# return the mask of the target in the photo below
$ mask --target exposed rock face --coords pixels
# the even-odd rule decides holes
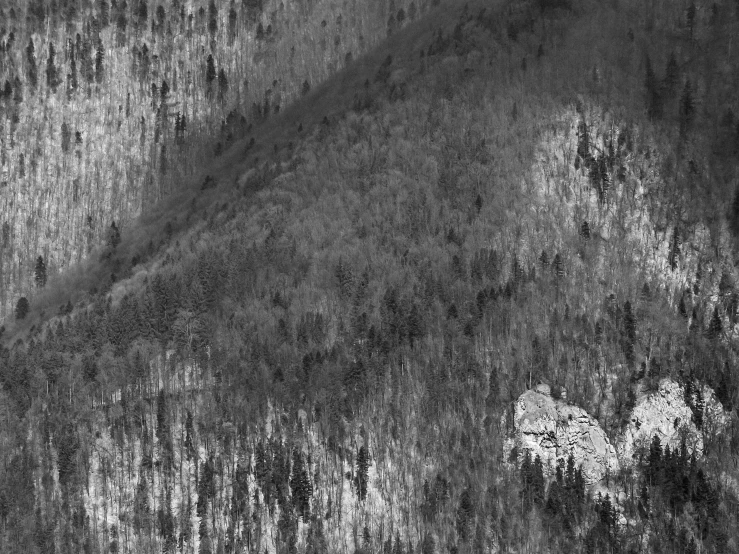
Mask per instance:
[[[647,451],[654,436],[659,436],[662,446],[669,445],[671,449],[679,448],[684,438],[688,452],[694,452],[698,455],[702,455],[704,448],[704,432],[710,435],[721,431],[727,424],[728,418],[711,388],[704,385],[701,390],[704,407],[702,411],[702,428],[699,430],[694,420],[697,398],[693,393],[693,409],[686,403],[685,387],[670,379],[662,379],[659,384],[657,391],[648,393],[642,390],[637,392],[637,400],[629,421],[618,440],[617,451],[622,464],[628,465],[637,461],[641,448]]]
[[[671,449],[680,447],[684,438],[688,451],[702,456],[704,449],[704,436],[712,436],[726,428],[729,418],[709,386],[700,387],[702,403],[697,395],[698,385],[691,395],[692,408],[686,401],[685,387],[669,379],[663,379],[655,392],[644,391],[643,387],[637,388],[637,399],[629,422],[623,430],[615,448],[597,421],[582,409],[551,397],[549,385],[540,384],[520,396],[514,406],[514,438],[506,443],[508,451],[515,445],[519,451],[530,450],[533,458],[538,455],[550,477],[554,472],[558,459],[573,456],[577,465],[582,464],[583,477],[589,486],[598,489],[606,475],[615,475],[621,467],[633,464],[638,458],[641,447],[647,451],[654,435],[659,436],[662,446],[669,445]],[[700,430],[695,423],[695,413],[703,422]]]
[[[583,476],[587,484],[592,486],[603,480],[607,474],[614,475],[619,471],[619,462],[614,448],[596,420],[580,408],[552,398],[547,386],[538,386],[536,390],[530,390],[522,394],[516,402],[514,410],[515,444],[519,450],[529,449],[533,456],[539,455],[549,474],[553,473],[559,458],[567,459],[572,453],[577,465],[582,464]]]

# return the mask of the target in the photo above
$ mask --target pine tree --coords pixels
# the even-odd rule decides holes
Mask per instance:
[[[25,318],[29,311],[29,303],[26,297],[20,297],[16,305],[15,312],[15,316],[17,320],[21,320]]]
[[[42,288],[46,285],[47,279],[47,274],[46,265],[44,260],[42,256],[38,256],[35,267],[35,283],[38,288]]]
[[[458,535],[462,541],[466,541],[469,537],[470,526],[473,515],[473,507],[469,488],[467,488],[461,494],[456,516],[456,526]]]
[[[632,308],[630,301],[627,300],[624,304],[623,312],[624,320],[624,327],[627,340],[633,344],[636,338],[636,324]]]
[[[543,464],[539,455],[537,453],[532,466],[532,480],[531,485],[533,502],[539,507],[543,507],[546,498],[545,493],[545,481],[543,473]]]
[[[663,85],[664,94],[666,98],[672,98],[675,94],[679,76],[679,68],[674,51],[672,52],[669,59],[666,67]]]
[[[680,108],[679,112],[680,118],[680,126],[681,134],[684,134],[687,130],[692,122],[694,117],[695,108],[691,81],[687,79],[680,100]]]
[[[554,272],[556,277],[560,279],[564,277],[564,264],[561,257],[560,253],[556,253],[554,258],[553,265]]]
[[[686,21],[689,32],[689,37],[692,42],[692,40],[694,35],[695,21],[697,10],[695,3],[691,2],[687,9],[686,14]]]
[[[207,59],[206,74],[206,82],[209,88],[210,88],[217,75],[214,60],[212,54],[210,54]]]
[[[645,82],[646,94],[647,114],[650,119],[653,120],[660,118],[662,113],[662,100],[660,92],[658,88],[657,80],[649,57],[647,54],[646,61],[646,77]]]
[[[587,221],[583,221],[583,222],[580,229],[580,233],[582,237],[586,239],[586,240],[590,238],[591,234],[590,227]]]
[[[293,504],[298,512],[298,516],[302,517],[304,522],[307,522],[310,516],[310,499],[313,493],[312,485],[308,475],[302,454],[299,450],[295,449],[293,452],[293,459],[292,476],[290,480],[290,485],[292,493]]]
[[[97,45],[95,59],[95,79],[96,83],[100,84],[103,82],[104,70],[104,49],[103,45],[102,40],[99,40]]]
[[[115,250],[119,244],[121,240],[120,232],[116,225],[115,220],[111,224],[108,234],[108,244],[112,250]]]
[[[219,100],[223,101],[228,91],[229,86],[228,79],[226,75],[225,71],[222,67],[219,71],[218,76]]]
[[[38,82],[38,73],[35,55],[35,47],[32,38],[29,38],[29,42],[26,48],[26,67],[28,82],[32,90],[36,89]]]
[[[685,302],[685,297],[686,296],[682,295],[679,302],[678,307],[678,311],[681,316],[686,319],[688,318],[687,308]]]
[[[655,434],[651,442],[648,457],[648,466],[646,475],[651,484],[659,484],[661,481],[662,467],[662,449],[661,442],[658,435]]]
[[[218,15],[218,11],[214,1],[211,0],[209,7],[209,15],[208,30],[211,36],[211,39],[215,39],[215,35],[217,31],[218,27],[217,20]]]
[[[157,398],[157,427],[156,431],[158,440],[163,444],[169,438],[169,430],[166,406],[166,400],[164,392],[164,389],[161,389]]]
[[[357,473],[355,479],[355,485],[357,490],[357,494],[360,501],[364,501],[367,493],[368,475],[368,470],[370,463],[369,457],[364,444],[359,450],[357,457]]]
[[[50,42],[49,45],[46,74],[47,80],[47,85],[52,92],[55,93],[60,82],[57,69],[55,63],[55,49],[53,43]]]
[[[677,267],[677,262],[680,250],[679,236],[679,232],[677,226],[673,230],[672,238],[668,255],[668,261],[670,268],[674,271]]]
[[[578,125],[578,139],[577,154],[582,161],[587,165],[588,165],[590,157],[590,143],[588,127],[585,121],[581,120]]]
[[[709,324],[706,334],[709,339],[717,339],[721,335],[723,328],[722,321],[718,310],[718,306],[715,306],[712,317]]]
[[[739,186],[736,187],[734,194],[734,198],[731,206],[730,215],[730,220],[733,230],[735,234],[739,235]],[[737,145],[739,148],[739,127],[737,127]]]

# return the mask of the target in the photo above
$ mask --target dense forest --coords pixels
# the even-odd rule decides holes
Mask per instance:
[[[107,239],[112,224],[121,229],[154,202],[181,186],[182,181],[199,172],[202,164],[246,135],[253,124],[273,115],[398,28],[426,12],[431,0],[369,2],[241,0],[155,2],[147,0],[70,0],[58,1],[3,1],[0,14],[0,317],[11,316],[19,298],[35,294],[35,263],[41,255],[48,273],[55,273],[79,261]]]
[[[730,553],[739,549],[739,391],[737,238],[739,234],[739,56],[735,55],[739,4],[568,0],[486,2],[469,0],[383,13],[384,40],[334,74],[318,73],[302,95],[303,74],[296,74],[293,104],[254,122],[234,148],[226,149],[212,97],[187,111],[182,187],[166,186],[150,197],[131,180],[131,194],[139,198],[126,217],[98,217],[102,244],[86,263],[47,280],[63,263],[29,248],[22,276],[45,294],[11,302],[0,353],[0,552],[356,553],[599,552]],[[602,491],[587,486],[577,459],[565,456],[549,471],[531,451],[505,453],[513,401],[539,381],[593,416],[610,436],[617,437],[635,404],[635,389],[655,390],[665,377],[681,384],[704,442],[702,453],[663,444],[657,435]],[[698,384],[710,386],[728,416],[722,434],[704,428]],[[158,174],[161,161],[147,136],[141,169]],[[231,48],[226,17],[219,14],[215,50]],[[132,104],[132,114],[154,109],[148,87]],[[134,221],[143,198],[156,198],[166,190],[170,195]],[[132,22],[113,50],[130,55]],[[124,163],[109,147],[96,166]],[[235,7],[238,43],[248,3]],[[107,186],[124,188],[124,178],[108,169]],[[156,9],[140,33],[158,33]],[[345,20],[367,7],[346,5]],[[53,98],[41,104],[57,119]]]

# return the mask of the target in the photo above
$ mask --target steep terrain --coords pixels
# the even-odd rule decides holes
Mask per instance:
[[[732,416],[725,411],[709,386],[697,387],[693,384],[681,385],[669,379],[661,379],[656,391],[647,391],[643,382],[634,385],[635,404],[627,417],[627,423],[611,439],[598,422],[583,409],[552,397],[549,385],[540,384],[535,389],[524,392],[515,402],[513,414],[513,433],[506,443],[506,450],[517,464],[526,451],[532,459],[537,457],[541,460],[545,473],[551,477],[559,464],[564,464],[571,455],[579,464],[585,483],[591,487],[604,484],[618,474],[622,466],[637,466],[647,455],[655,440],[661,446],[676,451],[685,450],[687,454],[701,458],[705,451],[704,438],[712,440],[726,431]]]
[[[94,0],[55,2],[15,0],[0,4],[0,321],[14,319],[19,298],[34,298],[46,281],[36,275],[53,276],[112,240],[112,225],[121,230],[160,199],[178,190],[212,159],[246,136],[254,126],[278,113],[345,65],[433,8],[429,0],[379,2],[208,0],[162,2]],[[37,271],[39,255],[43,261],[43,271]]]
[[[0,358],[0,457],[0,552],[457,552],[733,552],[737,547],[736,461],[739,456],[736,237],[739,203],[731,211],[738,159],[737,102],[729,87],[739,72],[730,54],[739,14],[729,2],[686,11],[676,5],[544,1],[512,4],[443,3],[261,125],[188,184],[123,231],[119,242],[60,279],[32,304],[33,316],[7,326]],[[675,441],[673,414],[703,441],[699,456]],[[626,462],[619,441],[649,449]],[[514,457],[505,441],[517,428],[524,431]],[[529,388],[538,381],[551,383],[548,395]],[[723,432],[710,434],[712,421],[720,421]],[[591,487],[606,474],[608,487]]]

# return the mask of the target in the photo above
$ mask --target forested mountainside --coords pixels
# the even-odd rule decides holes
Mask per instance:
[[[246,135],[254,124],[271,116],[393,32],[427,11],[432,0],[366,2],[327,0],[199,0],[195,1],[107,0],[5,0],[0,3],[0,319],[12,318],[19,299],[33,297],[49,276],[83,259],[92,249],[112,239],[140,213],[199,171],[202,164]]]
[[[688,4],[629,1],[546,0],[512,2],[443,2],[252,131],[253,140],[207,164],[199,176],[112,239],[102,254],[47,286],[46,296],[29,305],[36,318],[8,322],[0,358],[0,552],[218,552],[423,552],[736,552],[739,547],[739,379],[737,348],[737,269],[739,128],[737,99],[739,7],[735,2]],[[590,441],[615,444],[628,435],[629,463],[609,461],[603,478],[583,469],[580,437],[547,460],[520,437],[521,398],[576,416],[566,425],[588,425]],[[668,435],[640,436],[640,421],[671,397],[683,399]]]

